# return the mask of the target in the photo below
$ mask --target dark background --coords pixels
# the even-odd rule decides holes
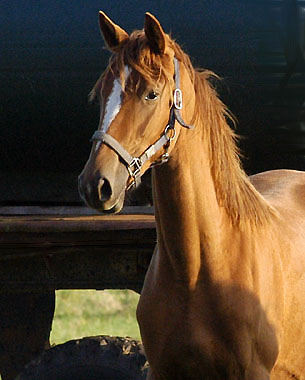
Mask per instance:
[[[0,7],[0,176],[0,204],[41,202],[62,203],[79,202],[77,187],[77,178],[89,154],[90,147],[89,138],[97,127],[98,108],[88,104],[88,93],[106,66],[109,58],[98,29],[98,10],[103,10],[117,23],[129,32],[143,27],[144,15],[148,10],[158,17],[165,31],[170,33],[193,59],[194,65],[213,70],[224,79],[217,86],[221,96],[239,120],[238,133],[242,135],[241,147],[245,156],[244,164],[248,174],[275,168],[292,168],[305,170],[305,60],[305,1],[291,0],[181,0],[155,1],[39,0],[2,0]]]

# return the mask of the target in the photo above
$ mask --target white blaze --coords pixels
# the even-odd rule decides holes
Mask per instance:
[[[121,107],[121,103],[123,90],[120,78],[114,78],[112,90],[108,98],[106,103],[105,108],[104,118],[102,123],[101,130],[105,134],[119,112]],[[125,65],[124,70],[125,78],[125,82],[126,82],[131,71],[129,67]],[[96,151],[100,148],[101,142],[99,141],[96,145]]]

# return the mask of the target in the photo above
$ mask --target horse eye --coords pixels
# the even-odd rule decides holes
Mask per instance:
[[[150,91],[145,97],[145,100],[152,101],[150,100],[155,100],[157,99],[159,95],[154,91]]]

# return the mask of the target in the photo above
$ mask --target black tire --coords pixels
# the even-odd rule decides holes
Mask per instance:
[[[60,345],[55,346],[44,352],[40,357],[28,364],[23,372],[18,376],[16,380],[144,380],[146,377],[146,359],[144,355],[142,345],[138,342],[129,338],[124,338],[104,336],[97,336],[95,337],[87,337],[80,340],[73,340]]]

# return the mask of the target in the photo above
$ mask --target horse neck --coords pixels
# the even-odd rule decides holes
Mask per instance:
[[[187,135],[191,131],[183,130],[168,163],[153,170],[153,187],[158,237],[158,244],[160,249],[184,279],[188,280],[191,287],[196,284],[201,267],[202,255],[211,255],[219,251],[222,239],[222,224],[226,222],[223,208],[219,206],[209,164],[209,160],[200,142],[195,138],[187,139]]]

